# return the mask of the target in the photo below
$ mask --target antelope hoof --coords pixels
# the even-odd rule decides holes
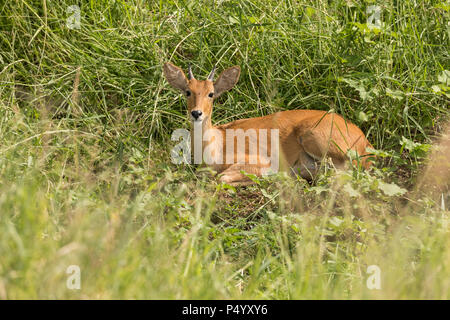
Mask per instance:
[[[240,177],[238,177],[231,175],[224,175],[219,178],[219,182],[221,183],[225,183],[229,185],[237,187],[246,186],[254,184],[252,180]]]
[[[219,182],[229,184],[233,182],[234,180],[232,176],[228,175],[223,175],[219,178]]]

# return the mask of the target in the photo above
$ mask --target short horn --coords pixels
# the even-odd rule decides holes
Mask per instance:
[[[189,65],[188,70],[188,78],[189,80],[194,79],[194,76],[192,72],[191,65]]]
[[[210,81],[213,81],[214,77],[215,69],[216,69],[216,65],[215,65],[212,70],[207,79]]]

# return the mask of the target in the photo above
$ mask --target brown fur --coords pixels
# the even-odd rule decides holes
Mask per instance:
[[[335,168],[343,168],[348,159],[346,154],[348,150],[355,150],[361,157],[361,163],[364,168],[368,168],[372,164],[367,159],[366,148],[371,146],[364,134],[358,127],[337,114],[316,110],[295,110],[285,111],[261,117],[244,119],[213,127],[211,121],[213,99],[234,86],[239,77],[240,68],[236,66],[225,70],[214,83],[208,80],[201,81],[194,79],[187,80],[182,70],[167,62],[164,67],[164,71],[166,78],[171,85],[183,91],[189,90],[191,94],[187,97],[188,115],[194,110],[202,111],[204,118],[202,122],[203,132],[209,129],[216,129],[222,136],[223,145],[222,154],[226,156],[226,129],[254,129],[259,140],[259,129],[279,129],[280,163],[280,169],[285,171],[292,170],[307,179],[311,179],[316,174],[322,160],[330,158]],[[223,164],[212,164],[213,169],[222,174],[220,181],[235,185],[241,185],[252,183],[240,170],[257,175],[261,175],[262,169],[268,166],[261,163],[260,154],[256,155],[258,160],[257,164],[249,164],[249,159],[251,155],[249,148],[249,139],[246,139],[245,148],[245,163]],[[235,148],[233,156],[237,159],[236,137],[235,140]],[[270,141],[268,137],[268,155],[270,155]],[[202,146],[202,150],[209,145],[206,141]],[[213,98],[208,97],[211,92],[215,93]]]

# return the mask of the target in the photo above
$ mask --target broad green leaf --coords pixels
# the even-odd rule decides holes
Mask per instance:
[[[396,90],[392,90],[388,88],[386,88],[386,94],[391,97],[398,100],[402,100],[404,99],[404,95],[402,91]]]
[[[379,180],[378,187],[385,195],[390,196],[397,196],[402,195],[407,192],[407,190],[403,188],[402,188],[395,184],[385,183]]]
[[[438,77],[438,81],[446,85],[450,85],[450,71],[446,70],[443,70],[441,74]]]
[[[359,120],[363,122],[369,121],[368,120],[368,116],[362,111],[360,111],[358,115]]]

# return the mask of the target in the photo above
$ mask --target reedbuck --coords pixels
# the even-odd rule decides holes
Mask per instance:
[[[221,175],[220,181],[233,185],[244,185],[253,183],[243,172],[260,176],[271,170],[275,171],[280,170],[290,171],[308,180],[312,179],[317,173],[322,161],[329,158],[334,167],[343,168],[348,160],[347,152],[353,149],[359,156],[353,163],[359,162],[365,169],[372,165],[367,158],[366,148],[371,146],[364,134],[358,127],[334,113],[315,110],[294,110],[279,112],[261,117],[244,119],[213,127],[211,120],[213,101],[223,93],[231,89],[238,81],[240,74],[240,66],[234,66],[224,70],[214,83],[214,68],[206,80],[195,80],[190,66],[187,78],[182,69],[170,63],[165,63],[163,68],[165,77],[171,86],[183,92],[187,99],[188,115],[191,121],[191,150]]]

